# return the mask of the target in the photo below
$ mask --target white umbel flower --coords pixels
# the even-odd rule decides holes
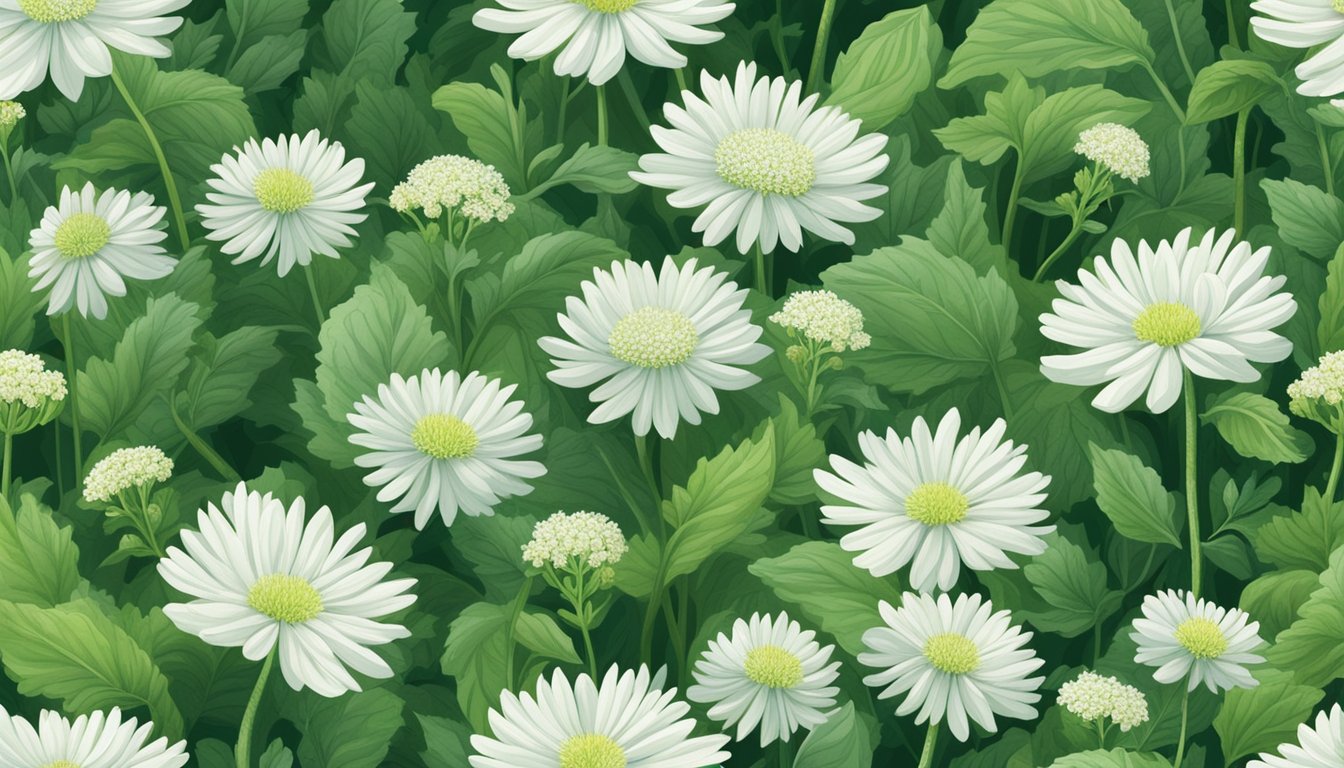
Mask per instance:
[[[31,231],[29,242],[31,250],[29,277],[38,279],[33,291],[50,289],[47,314],[54,315],[76,308],[84,317],[105,318],[108,307],[105,294],[120,297],[126,294],[125,279],[154,280],[173,272],[176,262],[160,244],[167,236],[163,230],[165,209],[154,205],[152,195],[110,189],[98,194],[90,181],[78,193],[67,186],[63,188],[57,205],[48,207],[39,226]]]
[[[1247,613],[1235,608],[1225,609],[1182,590],[1168,590],[1146,597],[1142,606],[1142,616],[1134,620],[1131,637],[1138,645],[1135,662],[1155,667],[1154,679],[1167,685],[1185,679],[1188,690],[1193,690],[1202,683],[1212,692],[1234,688],[1252,688],[1259,684],[1246,668],[1265,660],[1255,652],[1264,644],[1258,634],[1259,622],[1250,622]]]
[[[1304,723],[1298,726],[1298,744],[1282,744],[1278,749],[1280,757],[1261,752],[1258,760],[1251,760],[1246,768],[1344,768],[1344,708],[1337,702],[1328,712],[1322,711],[1317,714],[1314,727]]]
[[[46,370],[44,360],[38,355],[26,353],[16,349],[0,352],[0,404],[9,405],[17,403],[31,409],[42,407],[46,401],[63,401],[67,393],[65,377],[60,371]]]
[[[445,155],[432,158],[417,165],[409,174],[406,181],[396,186],[389,197],[389,203],[394,210],[404,213],[418,209],[428,218],[437,219],[445,209],[458,211],[467,218],[477,223],[484,223],[493,220],[504,222],[516,209],[509,201],[511,192],[503,177],[494,167],[470,158],[456,155]]]
[[[249,493],[241,482],[233,493],[225,493],[219,509],[213,504],[198,512],[198,531],[184,530],[181,535],[183,549],[173,546],[157,568],[167,583],[194,598],[188,603],[169,603],[163,610],[178,628],[218,647],[240,647],[246,659],[262,660],[276,648],[284,679],[296,691],[306,687],[327,698],[362,689],[349,670],[374,678],[391,678],[393,670],[369,648],[411,635],[405,627],[375,620],[410,606],[417,598],[407,593],[416,579],[383,580],[393,566],[384,562],[368,564],[372,549],[353,550],[365,534],[365,524],[358,524],[335,540],[332,512],[324,505],[306,520],[304,499],[298,497],[289,508],[269,494]]]
[[[526,434],[533,422],[522,401],[511,399],[517,385],[503,386],[501,381],[472,372],[464,378],[454,371],[443,374],[437,368],[406,378],[394,373],[389,383],[378,386],[377,396],[366,395],[346,418],[358,430],[349,441],[370,451],[354,459],[357,466],[375,469],[364,477],[366,485],[381,487],[376,498],[382,502],[396,501],[392,513],[413,511],[416,529],[423,529],[437,508],[445,525],[451,525],[459,511],[471,516],[489,515],[502,499],[529,493],[533,487],[524,481],[542,476],[546,468],[538,462],[513,458],[541,448],[542,436]]]
[[[85,500],[91,502],[107,501],[130,488],[164,482],[170,478],[175,463],[156,446],[138,446],[116,450],[96,463],[85,478],[83,494]]]
[[[352,246],[353,226],[368,218],[362,210],[373,183],[360,184],[365,165],[360,157],[347,161],[343,144],[326,140],[315,129],[300,138],[297,134],[258,142],[254,138],[210,168],[216,176],[208,181],[207,202],[196,205],[210,240],[223,243],[221,250],[239,264],[261,257],[262,267],[276,259],[279,277],[283,277],[295,266],[307,266],[315,253],[337,259],[337,249]]]
[[[736,230],[736,247],[745,255],[757,244],[768,253],[779,243],[794,253],[801,248],[803,229],[827,240],[853,244],[855,235],[841,224],[870,221],[882,214],[880,209],[860,203],[885,193],[887,187],[868,182],[884,170],[890,160],[883,152],[888,137],[876,133],[859,136],[861,122],[834,106],[816,108],[818,94],[802,97],[802,83],[756,76],[755,64],[741,63],[733,81],[701,73],[702,98],[684,90],[685,108],[668,103],[664,115],[672,127],[653,126],[651,135],[665,153],[643,155],[631,177],[648,186],[674,190],[667,199],[674,208],[706,207],[693,224],[694,232],[703,232],[705,245],[716,246]]]
[[[728,17],[736,6],[717,0],[496,0],[501,7],[478,10],[472,19],[475,26],[491,32],[520,35],[508,48],[509,57],[533,61],[562,48],[553,62],[557,75],[584,76],[594,85],[603,85],[619,72],[628,55],[652,67],[683,68],[689,61],[669,43],[708,44],[724,37],[720,31],[700,28]]]
[[[175,31],[182,23],[182,18],[165,16],[186,7],[191,0],[2,0],[0,4],[0,99],[10,99],[40,86],[50,70],[52,80],[63,95],[74,102],[80,98],[86,77],[104,77],[112,73],[111,49],[133,54],[162,58],[171,55],[171,49],[158,39]]]
[[[852,304],[828,290],[799,291],[790,295],[780,310],[769,317],[770,321],[799,334],[812,341],[827,345],[836,352],[865,349],[871,342],[870,336],[863,331],[864,323],[862,312]]]
[[[1344,3],[1339,0],[1257,0],[1249,6],[1261,15],[1250,18],[1252,29],[1264,40],[1291,48],[1310,49],[1321,48],[1296,67],[1295,72],[1301,82],[1296,90],[1303,95],[1317,97],[1338,95],[1344,91]]]
[[[918,591],[947,590],[955,586],[962,564],[975,571],[1018,567],[1008,554],[1036,555],[1046,550],[1042,537],[1054,531],[1053,525],[1037,525],[1050,515],[1042,506],[1050,478],[1038,472],[1021,472],[1027,460],[1025,447],[1003,439],[1007,424],[999,418],[982,434],[978,426],[959,439],[961,416],[955,407],[942,418],[935,435],[922,417],[914,419],[910,436],[903,438],[889,428],[884,439],[871,431],[860,434],[858,440],[865,463],[861,466],[836,454],[829,458],[834,473],[816,468],[813,475],[820,487],[846,504],[822,506],[823,522],[836,526],[860,526],[840,539],[843,549],[858,553],[853,564],[881,577],[912,563],[908,583]]]
[[[1123,125],[1112,123],[1102,123],[1083,131],[1079,136],[1074,152],[1084,156],[1124,179],[1136,183],[1150,174],[1150,152],[1147,144],[1136,131]]]
[[[622,672],[614,665],[597,686],[588,674],[581,674],[572,685],[562,670],[555,670],[550,680],[539,678],[535,698],[528,693],[502,692],[500,706],[489,711],[489,723],[493,736],[473,735],[470,742],[477,754],[468,758],[472,768],[699,768],[718,765],[730,757],[722,748],[730,738],[720,734],[690,738],[696,721],[685,717],[690,706],[675,699],[676,689],[663,691],[665,671],[651,675],[647,667]]]
[[[839,673],[840,661],[830,661],[835,646],[815,642],[815,631],[805,631],[784,612],[777,617],[755,613],[748,622],[740,618],[734,622],[731,636],[721,633],[709,642],[709,648],[695,664],[694,675],[696,684],[687,689],[688,699],[699,703],[712,704],[707,716],[728,726],[737,723],[736,740],[743,741],[759,724],[761,747],[779,740],[788,741],[799,728],[809,730],[826,721],[836,703],[838,688],[832,685]]]
[[[1263,275],[1271,248],[1235,242],[1236,231],[1208,232],[1198,244],[1190,244],[1192,229],[1186,228],[1171,241],[1161,241],[1155,249],[1140,241],[1137,256],[1122,239],[1113,242],[1110,259],[1096,257],[1092,272],[1079,270],[1078,285],[1057,281],[1062,297],[1052,302],[1053,313],[1041,314],[1042,334],[1055,341],[1086,349],[1080,353],[1042,357],[1041,370],[1048,378],[1061,383],[1084,386],[1108,383],[1091,402],[1108,413],[1122,411],[1146,393],[1146,405],[1155,413],[1165,412],[1179,399],[1185,370],[1207,379],[1253,382],[1261,375],[1250,363],[1278,362],[1291,354],[1292,343],[1271,330],[1287,321],[1297,309],[1291,294],[1277,292],[1286,278]]]
[[[1108,719],[1117,724],[1123,733],[1149,720],[1147,701],[1142,692],[1132,686],[1121,683],[1117,678],[1086,671],[1060,687],[1058,701],[1066,710],[1084,720],[1091,722]]]
[[[1325,353],[1316,365],[1304,371],[1299,378],[1287,387],[1290,411],[1299,416],[1317,421],[1336,434],[1344,432],[1344,350]]]
[[[615,565],[628,550],[626,540],[619,526],[603,514],[584,511],[570,514],[558,511],[546,519],[535,524],[531,540],[523,548],[523,560],[538,568],[548,564],[557,569],[564,569],[575,559],[591,568]]]
[[[1024,647],[1033,635],[1012,625],[1009,610],[993,612],[992,604],[978,595],[959,595],[954,603],[949,596],[905,593],[899,610],[883,600],[878,606],[885,625],[867,630],[862,638],[869,651],[858,655],[862,664],[883,670],[863,678],[870,687],[884,687],[878,699],[906,695],[895,714],[902,717],[918,711],[915,724],[946,722],[956,739],[966,741],[970,734],[969,720],[992,732],[996,731],[995,715],[1033,720],[1043,677],[1028,677],[1045,663],[1030,649]]]
[[[189,761],[185,740],[171,744],[163,737],[150,741],[154,726],[152,722],[138,723],[136,718],[123,718],[119,708],[80,716],[71,721],[54,711],[42,710],[36,728],[24,718],[12,716],[0,706],[0,763],[9,768],[179,768]]]
[[[16,126],[18,122],[26,116],[26,111],[22,104],[12,101],[0,101],[0,130],[6,130],[11,129]]]
[[[645,436],[652,426],[663,438],[674,438],[680,420],[699,425],[702,413],[718,414],[717,390],[744,390],[760,379],[739,367],[761,361],[771,350],[757,341],[763,330],[751,322],[751,312],[742,306],[748,292],[711,267],[698,269],[694,258],[679,269],[669,256],[657,275],[650,263],[613,262],[609,270],[594,269],[594,279],[581,283],[583,298],[569,297],[558,322],[570,339],[546,337],[538,341],[557,367],[547,377],[559,385],[578,389],[602,382],[588,397],[599,405],[588,417],[589,423],[606,423],[631,413],[634,433]]]

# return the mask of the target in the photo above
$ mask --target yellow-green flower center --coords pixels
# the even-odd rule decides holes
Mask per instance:
[[[907,516],[925,525],[932,526],[946,525],[958,522],[965,518],[969,509],[969,502],[965,495],[949,484],[940,482],[919,484],[905,499],[905,508]]]
[[[626,768],[628,763],[625,753],[614,740],[604,734],[584,734],[570,738],[561,744],[559,751],[559,768]]]
[[[97,0],[18,0],[19,9],[32,20],[44,23],[53,23],[73,21],[84,18],[94,11],[97,5]]]
[[[96,214],[90,213],[76,213],[69,217],[57,227],[54,239],[56,247],[63,257],[70,259],[82,259],[96,254],[110,241],[111,229],[106,220]]]
[[[617,14],[628,10],[636,5],[640,0],[574,0],[592,11],[610,14]]]
[[[304,578],[287,574],[271,574],[262,577],[256,581],[248,592],[247,601],[253,609],[275,620],[291,624],[299,624],[309,621],[319,615],[324,608],[320,593]]]
[[[312,183],[302,175],[288,169],[280,168],[270,168],[259,173],[254,181],[254,193],[263,208],[274,213],[287,214],[300,210],[312,202],[314,198],[314,189]]]
[[[813,150],[786,133],[775,129],[749,128],[735,131],[722,139],[715,149],[716,170],[720,177],[731,184],[766,195],[801,196],[811,189],[816,177]]]
[[[1227,650],[1228,643],[1226,638],[1215,622],[1205,618],[1193,617],[1182,622],[1175,631],[1175,639],[1196,659],[1213,659],[1219,657]]]
[[[447,414],[436,413],[427,415],[419,419],[412,430],[411,439],[415,448],[424,454],[437,459],[457,459],[472,456],[479,443],[479,439],[474,429],[458,417]]]
[[[977,669],[980,664],[978,649],[972,640],[958,633],[944,633],[929,637],[923,648],[923,654],[934,667],[944,673],[958,675],[967,674]]]
[[[613,327],[608,340],[610,354],[621,361],[644,368],[663,368],[683,363],[690,358],[699,342],[697,330],[689,318],[677,311],[655,307],[643,307],[621,318]]]
[[[1334,10],[1339,13],[1344,14],[1344,0],[1333,0],[1332,5]]]
[[[41,768],[80,768],[79,765],[71,761],[62,759],[41,766]]]
[[[753,649],[748,654],[744,663],[744,670],[748,679],[760,685],[775,689],[787,689],[795,687],[804,680],[803,665],[798,657],[783,648],[773,645],[765,645]]]
[[[1198,337],[1202,329],[1200,319],[1193,309],[1183,304],[1174,302],[1163,302],[1150,305],[1133,321],[1133,331],[1139,340],[1146,341],[1165,347],[1177,346]]]

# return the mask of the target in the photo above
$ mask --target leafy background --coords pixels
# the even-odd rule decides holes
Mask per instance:
[[[594,89],[558,79],[546,64],[510,61],[506,40],[470,25],[477,4],[417,0],[197,0],[164,61],[118,56],[117,66],[161,140],[188,208],[201,198],[209,165],[245,138],[319,129],[362,158],[380,199],[420,160],[451,151],[493,163],[512,187],[517,213],[473,233],[474,256],[446,263],[379,200],[344,258],[316,262],[318,287],[331,316],[318,328],[302,278],[233,265],[200,238],[167,279],[134,285],[103,322],[75,320],[81,405],[92,461],[122,445],[159,444],[179,463],[164,504],[167,539],[235,482],[333,507],[339,527],[368,522],[378,556],[418,579],[418,602],[401,617],[414,636],[385,649],[397,677],[332,701],[272,684],[257,719],[263,766],[461,766],[502,688],[530,684],[542,670],[583,668],[553,593],[532,593],[511,652],[499,631],[526,576],[519,554],[536,520],[558,509],[601,511],[636,532],[635,506],[668,518],[669,539],[634,538],[595,640],[601,662],[665,664],[684,688],[689,662],[738,615],[785,609],[839,647],[843,708],[797,750],[798,768],[835,768],[912,763],[923,733],[862,685],[855,655],[882,599],[898,601],[902,583],[861,572],[817,522],[819,499],[809,471],[829,453],[856,455],[855,435],[958,409],[974,424],[1006,416],[1009,436],[1030,446],[1031,466],[1053,476],[1048,503],[1060,530],[1022,570],[964,575],[958,591],[984,591],[1031,628],[1048,676],[1040,718],[943,745],[936,764],[955,766],[1163,766],[1175,751],[1181,694],[1135,664],[1128,627],[1144,594],[1189,583],[1178,413],[1103,415],[1089,406],[1090,392],[1046,381],[1037,362],[1049,350],[1036,321],[1056,290],[1029,278],[1071,230],[1050,200],[1071,188],[1077,132],[1101,121],[1131,124],[1152,144],[1152,174],[1099,210],[1053,274],[1062,277],[1115,240],[1171,238],[1181,229],[1238,226],[1250,241],[1275,248],[1270,271],[1287,276],[1299,310],[1286,329],[1296,352],[1251,386],[1201,382],[1200,494],[1205,500],[1206,597],[1249,610],[1272,645],[1255,690],[1192,695],[1189,766],[1228,766],[1294,737],[1296,725],[1344,692],[1344,509],[1319,491],[1331,466],[1331,435],[1286,415],[1284,387],[1324,352],[1344,347],[1344,204],[1334,193],[1344,159],[1344,111],[1294,93],[1296,53],[1248,39],[1244,4],[1182,0],[1016,0],[914,3],[839,0],[819,86],[825,97],[891,137],[882,217],[859,227],[853,247],[809,240],[801,254],[775,253],[772,292],[749,297],[759,324],[793,287],[822,284],[863,309],[873,344],[826,378],[820,407],[808,415],[781,330],[766,328],[779,353],[755,367],[762,384],[724,397],[724,412],[658,446],[656,489],[641,483],[628,425],[588,426],[585,395],[551,386],[536,338],[556,332],[555,313],[593,268],[617,259],[697,258],[751,280],[738,254],[699,247],[689,216],[626,176],[676,89],[673,73],[629,63],[609,88],[611,147],[596,147]],[[16,473],[23,478],[0,508],[0,705],[31,717],[43,705],[77,713],[118,705],[152,715],[161,734],[189,738],[195,765],[224,768],[256,666],[176,630],[159,608],[171,598],[149,559],[118,551],[118,538],[73,490],[68,407],[60,427],[20,436]],[[538,490],[483,517],[415,533],[408,515],[389,516],[354,471],[344,412],[389,375],[440,365],[516,381],[546,441]],[[0,347],[41,351],[56,368],[62,352],[26,275],[27,234],[62,183],[163,191],[154,156],[138,125],[105,79],[72,104],[49,87],[22,97],[30,115],[10,143],[21,194],[0,206]],[[820,5],[742,0],[717,43],[690,49],[688,75],[729,73],[742,58],[801,80],[811,70]],[[1054,704],[1054,690],[1085,666],[1119,676],[1147,694],[1152,719],[1108,744],[1127,751],[1098,755],[1090,728]],[[732,766],[775,764],[751,739],[733,746]],[[667,601],[646,649],[639,631],[650,598]],[[442,286],[451,279],[466,287],[466,307],[450,306]]]

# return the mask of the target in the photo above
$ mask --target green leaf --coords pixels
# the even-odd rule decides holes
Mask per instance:
[[[773,427],[776,452],[775,461],[775,482],[770,492],[769,501],[780,505],[806,504],[815,498],[818,488],[813,478],[813,469],[822,465],[826,457],[825,446],[812,422],[802,423],[798,409],[785,395],[779,394],[780,414],[757,427],[752,436],[753,441],[762,439],[767,428]]]
[[[1037,595],[1051,608],[1047,611],[1026,613],[1025,617],[1039,628],[1068,637],[1075,637],[1106,620],[1120,608],[1123,594],[1107,587],[1107,571],[1105,565],[1078,545],[1056,533],[1046,537],[1047,549],[1024,567],[1024,575],[1035,588]]]
[[[1254,537],[1254,544],[1257,557],[1282,569],[1305,569],[1317,574],[1328,567],[1332,553],[1344,544],[1344,502],[1326,503],[1317,489],[1309,487],[1304,490],[1301,512],[1276,517],[1258,529]]]
[[[944,256],[961,258],[982,274],[996,268],[1000,274],[1008,274],[1008,265],[1003,247],[990,241],[989,229],[985,217],[986,207],[983,197],[983,190],[971,186],[966,179],[961,161],[955,161],[949,165],[946,183],[944,188],[945,202],[942,210],[929,226],[925,236]]]
[[[53,518],[51,510],[41,505],[32,495],[24,494],[16,512],[4,498],[0,496],[0,592],[13,602],[34,604],[40,607],[50,607],[67,601],[82,580],[77,569],[78,550],[72,539],[70,527],[59,527]]]
[[[168,680],[136,642],[89,601],[46,608],[0,600],[0,654],[5,668],[24,696],[41,696],[62,701],[67,712],[84,713],[116,706],[127,708],[148,706],[158,732],[175,741],[183,734],[183,721],[168,692]]]
[[[1051,764],[1049,768],[1170,768],[1171,764],[1165,757],[1151,752],[1132,752],[1120,749],[1113,749],[1108,751],[1096,750],[1074,753],[1060,758]]]
[[[409,89],[376,85],[373,81],[364,80],[356,88],[357,100],[345,125],[351,147],[366,160],[367,177],[389,190],[404,179],[415,166],[437,153],[440,143],[436,135],[436,129],[421,110]]]
[[[288,35],[301,30],[309,5],[308,0],[227,0],[225,5],[228,21],[240,49],[247,49],[267,36],[279,36]]]
[[[633,190],[638,185],[629,175],[631,171],[637,170],[637,155],[610,146],[596,146],[584,143],[554,171],[548,180],[538,184],[517,198],[523,200],[531,199],[554,187],[569,184],[583,192],[591,194],[619,194]]]
[[[306,31],[298,30],[287,34],[267,36],[245,50],[225,74],[229,81],[242,87],[250,93],[259,93],[280,88],[291,76],[298,72],[306,47],[308,36]]]
[[[281,359],[283,353],[276,347],[277,329],[252,326],[244,326],[217,339],[206,333],[199,342],[199,349],[185,387],[177,400],[178,411],[188,425],[197,430],[220,424],[238,415],[252,404],[248,395],[259,377]]]
[[[901,604],[901,590],[893,578],[874,578],[868,572],[853,565],[853,556],[834,542],[812,541],[795,546],[780,556],[760,559],[748,566],[748,570],[773,590],[780,599],[796,607],[809,623],[831,634],[845,651],[855,656],[866,649],[861,638],[866,630],[883,625],[877,605],[884,600],[896,607]]]
[[[417,713],[416,717],[425,736],[426,749],[420,754],[427,766],[468,766],[469,739],[472,734],[466,725],[451,719]]]
[[[406,702],[387,689],[372,689],[331,699],[314,696],[292,697],[297,702],[286,709],[285,716],[295,722],[304,734],[297,753],[299,765],[317,765],[329,768],[379,768],[388,754],[392,739],[403,723],[402,714]]]
[[[563,296],[577,293],[580,282],[591,277],[594,267],[608,267],[612,261],[624,258],[628,255],[612,241],[577,231],[538,235],[527,242],[519,253],[508,259],[500,276],[489,274],[467,281],[467,288],[472,298],[477,328],[487,328],[494,319],[506,317],[523,309],[536,309],[558,312],[564,308]]]
[[[1328,567],[1319,576],[1319,587],[1298,610],[1298,620],[1278,635],[1275,643],[1264,656],[1274,668],[1292,671],[1297,682],[1313,687],[1322,688],[1344,675],[1344,546],[1334,551]]]
[[[486,517],[464,516],[455,521],[452,532],[454,546],[472,565],[472,570],[485,589],[486,597],[502,602],[514,598],[526,577],[526,566],[522,558],[522,548],[530,541],[536,521],[533,517],[500,514]]]
[[[1274,223],[1285,242],[1319,259],[1325,259],[1334,255],[1344,241],[1344,201],[1318,188],[1290,179],[1277,180],[1266,179],[1259,182],[1268,199]]]
[[[1201,423],[1214,425],[1222,438],[1242,456],[1260,459],[1274,463],[1300,463],[1309,456],[1315,445],[1308,434],[1291,426],[1288,416],[1281,411],[1277,403],[1259,394],[1227,390],[1201,415]]]
[[[1178,547],[1182,546],[1174,519],[1176,503],[1163,486],[1161,479],[1155,471],[1147,467],[1136,457],[1121,450],[1100,448],[1093,443],[1090,447],[1098,505],[1115,526],[1117,532],[1133,540],[1150,543],[1165,543]]]
[[[1320,295],[1318,302],[1320,317],[1316,334],[1320,352],[1327,352],[1344,349],[1344,242],[1335,253],[1329,264],[1324,289]]]
[[[466,137],[468,145],[477,159],[496,168],[516,193],[526,189],[527,169],[525,164],[526,148],[514,128],[516,113],[508,101],[498,92],[477,83],[456,81],[443,86],[433,94],[432,104],[437,109],[447,113],[459,131]]]
[[[321,60],[326,68],[351,82],[368,77],[389,85],[408,54],[407,41],[416,31],[416,14],[405,10],[400,0],[335,0],[324,15],[322,24],[325,55]]]
[[[549,614],[524,612],[519,614],[515,634],[516,643],[542,658],[578,665],[582,661],[575,649],[573,641]]]
[[[1188,98],[1186,125],[1201,124],[1249,110],[1266,97],[1285,89],[1285,85],[1271,66],[1264,62],[1247,59],[1216,61],[1198,73]]]
[[[1239,607],[1261,623],[1261,636],[1271,640],[1296,619],[1297,612],[1318,586],[1318,571],[1299,570],[1277,571],[1265,574],[1246,585],[1242,592]]]
[[[864,121],[863,129],[869,132],[878,131],[906,112],[931,82],[933,67],[942,48],[942,31],[933,23],[928,7],[895,11],[866,27],[848,49],[837,57],[831,80],[832,91],[825,104],[840,106],[853,117]]]
[[[490,708],[498,704],[499,692],[509,687],[511,674],[506,670],[507,644],[504,631],[512,615],[512,606],[477,603],[468,607],[452,622],[441,660],[442,673],[456,679],[456,692],[458,704],[476,732],[484,732],[488,726],[487,716]]]
[[[852,362],[866,372],[870,381],[897,391],[919,393],[964,378],[974,378],[986,374],[990,367],[1013,356],[1015,349],[1012,339],[1017,323],[1017,302],[1006,282],[995,272],[979,277],[971,266],[961,259],[945,257],[926,241],[908,237],[900,245],[881,249],[827,269],[821,276],[826,287],[857,306],[864,314],[866,328],[874,340],[869,348],[852,354]]]
[[[26,266],[20,259],[11,258],[4,249],[0,247],[0,349],[24,349],[32,342],[35,326],[34,315],[46,301],[44,295],[32,291],[37,280],[28,278]]]
[[[853,702],[848,702],[832,713],[827,720],[813,729],[802,742],[793,761],[793,768],[870,768],[873,758],[867,730],[862,721],[855,715]]]
[[[1271,670],[1266,670],[1257,675],[1261,684],[1254,688],[1233,688],[1226,693],[1223,705],[1212,724],[1220,739],[1225,765],[1230,766],[1240,758],[1261,751],[1272,751],[1284,742],[1295,742],[1298,725],[1308,720],[1316,705],[1324,695],[1324,691],[1314,687],[1294,683],[1289,675]]]
[[[1155,59],[1146,32],[1120,0],[1092,0],[1080,3],[1075,0],[996,0],[978,13],[968,31],[966,40],[955,51],[939,86],[950,89],[973,78],[1017,71],[1028,77],[1038,77],[1060,70],[1122,68],[1134,64],[1148,65]]]

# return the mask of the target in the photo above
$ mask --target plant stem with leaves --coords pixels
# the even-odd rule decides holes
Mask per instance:
[[[822,12],[817,29],[817,34],[806,84],[806,93],[816,93],[819,89],[827,53],[828,39],[835,11],[836,0],[824,0]]]
[[[1198,468],[1197,457],[1198,435],[1197,403],[1193,376],[1185,370],[1183,395],[1185,436],[1185,474],[1186,500],[1191,566],[1191,593],[1196,597],[1200,596],[1202,565],[1200,523],[1198,497]]]
[[[70,310],[62,314],[62,329],[65,352],[66,375],[69,389],[73,442],[75,476],[74,481],[76,489],[83,481],[83,469],[82,432],[80,420],[78,393],[78,370],[76,352],[70,324]]]
[[[930,722],[917,768],[931,768],[936,749],[938,733],[938,724]]]
[[[190,238],[186,223],[183,207],[172,172],[155,131],[130,93],[115,67],[111,73],[111,80],[141,127],[158,163],[163,178],[181,247],[184,253],[190,246]]]
[[[264,690],[272,669],[278,649],[278,641],[268,653],[248,701],[240,726],[237,743],[234,751],[236,768],[251,768],[250,751],[251,740],[256,716]]]

